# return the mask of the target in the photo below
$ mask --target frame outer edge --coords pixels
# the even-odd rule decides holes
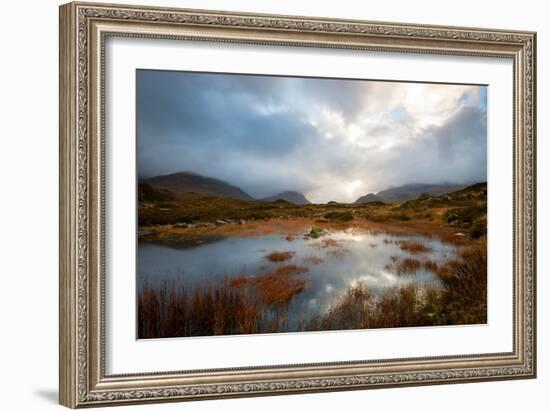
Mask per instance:
[[[536,225],[536,171],[535,166],[536,128],[536,34],[532,32],[515,32],[500,30],[414,25],[395,23],[331,20],[312,17],[261,15],[227,12],[90,3],[71,3],[60,7],[60,242],[60,365],[60,403],[71,408],[135,403],[176,401],[358,389],[483,381],[498,379],[533,378],[536,374],[536,290]],[[531,149],[524,159],[525,165],[518,172],[531,177],[531,184],[523,188],[519,201],[527,200],[523,195],[530,194],[529,212],[519,215],[518,223],[525,221],[532,235],[527,260],[530,270],[520,270],[522,274],[531,273],[531,287],[524,287],[522,295],[531,302],[522,321],[528,321],[521,337],[525,338],[520,350],[527,355],[520,364],[473,369],[433,370],[411,373],[360,375],[343,378],[326,377],[214,384],[150,386],[130,386],[111,389],[97,385],[90,365],[94,366],[94,355],[103,355],[94,351],[94,335],[90,328],[97,319],[89,310],[94,307],[93,283],[90,279],[89,247],[93,245],[93,225],[90,216],[93,206],[93,166],[90,162],[90,142],[95,128],[89,124],[94,107],[89,105],[94,84],[89,72],[91,57],[89,20],[106,18],[118,23],[122,21],[147,23],[160,21],[178,25],[259,31],[271,29],[285,33],[353,34],[379,38],[381,34],[399,39],[416,38],[425,42],[441,42],[441,48],[450,47],[450,43],[498,44],[525,50],[526,43],[532,54],[525,60],[521,59],[523,72],[518,80],[525,82],[519,99],[529,107],[522,107],[520,124],[524,127],[526,118],[531,120],[528,128],[523,128],[523,142],[529,141]],[[455,49],[457,55],[461,55],[463,49]],[[286,44],[285,39],[272,44]],[[525,235],[519,245],[525,246]]]
[[[531,113],[532,123],[531,137],[532,141],[532,195],[532,262],[532,305],[532,352],[533,357],[532,368],[532,378],[537,378],[538,368],[537,332],[538,328],[537,311],[538,302],[537,281],[537,258],[538,254],[537,247],[537,234],[538,230],[537,223],[537,212],[538,208],[537,195],[537,187],[538,183],[537,172],[538,171],[537,164],[537,77],[538,39],[537,32],[532,32],[532,58],[531,63],[532,77],[531,81],[532,93],[531,97],[532,111]]]
[[[67,4],[59,6],[59,155],[60,159],[59,172],[59,236],[60,240],[59,257],[59,404],[74,409],[77,405],[77,393],[78,355],[77,338],[78,330],[76,314],[77,310],[77,299],[76,254],[77,224],[75,212],[76,208],[76,164],[77,136],[75,124],[77,124],[76,111],[76,9],[74,4]]]

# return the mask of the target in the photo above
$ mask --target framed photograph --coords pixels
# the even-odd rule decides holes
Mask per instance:
[[[72,3],[60,7],[60,403],[75,407],[483,381],[536,377],[535,285],[535,100],[536,35],[528,32],[98,4]]]

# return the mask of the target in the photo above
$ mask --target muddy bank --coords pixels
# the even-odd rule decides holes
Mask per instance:
[[[365,220],[355,220],[348,222],[336,222],[322,221],[311,218],[279,218],[274,219],[233,222],[204,223],[184,225],[168,225],[139,227],[139,241],[152,242],[177,243],[183,246],[199,245],[229,237],[257,237],[274,234],[284,236],[290,241],[297,237],[311,232],[313,227],[328,231],[356,230],[360,232],[388,233],[395,235],[420,235],[437,238],[444,242],[456,245],[467,245],[477,242],[469,236],[467,231],[451,225],[447,225],[425,220],[418,221],[388,222],[382,223]]]

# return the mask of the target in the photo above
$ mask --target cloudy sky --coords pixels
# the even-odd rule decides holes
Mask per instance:
[[[344,80],[137,70],[137,121],[138,173],[142,178],[182,171],[189,171],[223,180],[240,187],[254,197],[259,198],[288,190],[301,191],[312,202],[342,201],[351,202],[365,194],[408,183],[468,183],[486,180],[487,150],[487,95],[485,86],[446,85],[356,80]]]

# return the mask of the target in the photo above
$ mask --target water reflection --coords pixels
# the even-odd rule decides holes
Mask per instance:
[[[410,257],[410,253],[400,248],[403,241],[419,241],[431,249],[422,255],[421,259],[429,259],[440,262],[452,258],[455,248],[436,239],[416,236],[398,236],[351,231],[331,232],[317,239],[295,238],[290,242],[285,236],[273,235],[252,238],[233,237],[192,247],[180,248],[158,243],[140,242],[138,246],[138,286],[145,283],[153,285],[165,282],[182,285],[189,290],[209,284],[213,285],[223,277],[252,276],[266,274],[285,264],[305,265],[309,270],[299,275],[306,280],[305,289],[293,298],[288,308],[289,328],[294,329],[313,314],[322,314],[351,286],[365,284],[373,293],[379,293],[388,287],[403,286],[413,283],[439,286],[439,278],[422,266],[410,274],[396,274],[388,264],[392,260]],[[294,252],[287,262],[272,262],[265,258],[269,252]]]

